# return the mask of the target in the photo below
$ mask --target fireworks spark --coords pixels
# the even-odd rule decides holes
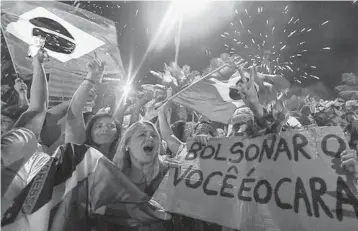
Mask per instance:
[[[308,75],[310,76],[317,79],[321,79],[317,76],[313,75]]]
[[[328,20],[324,22],[320,25],[324,25],[328,23],[330,21]]]
[[[266,68],[270,74],[281,74],[286,76],[288,74],[297,80],[298,76],[305,78],[309,77],[319,79],[319,77],[311,73],[318,68],[313,65],[306,65],[303,58],[309,52],[307,41],[303,40],[305,33],[316,31],[321,26],[328,24],[331,20],[327,20],[310,28],[306,25],[297,17],[288,16],[289,6],[285,6],[281,13],[265,14],[269,11],[260,6],[244,9],[245,14],[239,14],[237,9],[235,9],[236,16],[234,21],[229,22],[233,32],[232,35],[226,32],[220,35],[232,46],[225,45],[227,52],[231,54],[236,53],[240,55],[251,64],[255,64],[267,67],[267,62],[271,68]],[[326,46],[317,49],[320,50],[331,50],[331,47]]]

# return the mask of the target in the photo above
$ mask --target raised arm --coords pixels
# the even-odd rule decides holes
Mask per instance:
[[[170,113],[169,108],[171,103],[167,102],[159,108],[158,118],[161,136],[166,142],[168,147],[172,153],[178,153],[178,152],[180,148],[183,144],[173,133],[168,121],[168,115],[170,115]]]
[[[151,97],[149,94],[146,94],[141,97],[138,97],[136,101],[135,106],[134,106],[130,121],[130,126],[136,122],[140,120],[140,112],[145,104],[150,101]]]
[[[251,110],[254,114],[257,120],[261,120],[264,116],[264,108],[259,101],[257,90],[255,88],[254,82],[255,78],[257,75],[256,68],[253,67],[252,70],[249,81],[247,81],[242,69],[239,70],[243,83],[238,84],[237,89],[238,87],[238,91],[242,94],[246,104]]]
[[[53,115],[59,115],[57,116],[62,117],[66,115],[70,105],[70,101],[67,101],[63,102],[53,107],[46,112]]]
[[[126,110],[128,106],[124,98],[122,98],[122,95],[123,91],[119,91],[121,92],[116,92],[115,96],[116,98],[116,107],[113,113],[114,118],[119,124],[123,125],[124,118]]]
[[[28,110],[22,114],[14,126],[15,128],[22,127],[28,128],[30,130],[38,137],[41,131],[45,117],[46,112],[48,104],[48,85],[43,65],[43,63],[47,56],[46,52],[44,50],[40,50],[37,54],[33,59],[33,76],[32,85],[30,91],[30,102]]]
[[[65,142],[70,143],[83,144],[86,139],[85,128],[85,124],[83,116],[83,109],[86,103],[89,96],[89,92],[95,84],[99,82],[103,74],[104,68],[105,63],[95,59],[87,64],[88,72],[87,76],[81,84],[75,93],[72,99],[67,113]]]
[[[63,129],[65,125],[66,121],[64,117],[66,116],[69,107],[70,101],[65,101],[48,110],[46,114],[45,120],[42,128],[40,136],[42,143],[43,144],[48,147],[51,147],[54,143],[59,142],[62,144],[64,142],[64,138],[62,137],[62,133],[66,132]]]

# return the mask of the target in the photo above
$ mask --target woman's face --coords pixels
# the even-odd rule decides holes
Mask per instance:
[[[92,140],[98,145],[109,144],[113,142],[116,138],[117,130],[115,122],[110,118],[106,117],[102,117],[102,118],[97,119],[93,125],[91,132]]]
[[[6,115],[1,115],[1,134],[5,134],[7,132],[11,130],[15,122],[14,120],[9,117],[5,116]]]
[[[159,146],[159,138],[157,133],[151,126],[147,124],[143,124],[138,127],[135,131],[130,139],[129,143],[127,147],[130,151],[131,157],[135,159],[141,163],[149,163],[153,161],[155,157],[158,153],[157,153]]]
[[[14,88],[17,92],[23,92],[27,91],[27,86],[21,78],[16,78]]]

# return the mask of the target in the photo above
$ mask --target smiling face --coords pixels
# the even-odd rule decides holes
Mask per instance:
[[[98,119],[97,119],[93,125],[91,131],[92,140],[98,145],[109,144],[113,142],[116,139],[117,129],[115,122],[111,118],[107,117],[103,117]]]
[[[131,158],[135,159],[139,162],[143,164],[149,163],[153,161],[155,157],[158,153],[157,153],[159,146],[159,134],[155,131],[153,127],[148,124],[140,124],[134,132],[129,141],[127,145],[127,147],[130,151]]]

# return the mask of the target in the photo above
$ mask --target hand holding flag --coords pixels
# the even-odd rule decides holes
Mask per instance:
[[[39,49],[37,53],[35,54],[37,55],[34,55],[33,63],[38,63],[43,64],[41,63],[48,62],[50,60],[48,55],[46,51],[42,48],[40,49]]]
[[[150,91],[145,91],[147,92],[139,92],[137,95],[136,102],[136,106],[142,106],[144,105],[153,99],[154,92]]]
[[[357,151],[355,150],[347,150],[341,153],[341,167],[345,169],[348,173],[353,174],[354,174],[357,179],[358,177],[358,158]]]

